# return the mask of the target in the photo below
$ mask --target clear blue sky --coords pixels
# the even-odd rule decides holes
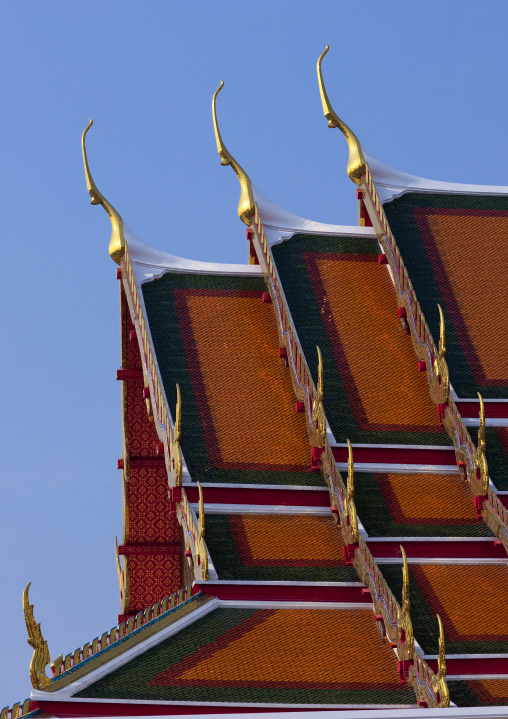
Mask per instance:
[[[222,135],[228,148],[264,193],[284,208],[311,219],[344,224],[356,223],[355,188],[345,175],[346,146],[340,132],[327,129],[320,104],[314,65],[326,42],[332,47],[322,66],[332,104],[370,151],[392,166],[421,176],[453,181],[508,184],[507,101],[506,86],[508,4],[501,0],[394,1],[290,0],[160,2],[109,1],[99,3],[3,1],[0,5],[1,169],[0,218],[2,245],[1,311],[3,323],[1,445],[0,601],[2,628],[0,707],[28,697],[30,652],[23,620],[20,593],[31,579],[31,598],[53,657],[69,652],[115,625],[119,605],[113,543],[122,526],[120,473],[114,468],[121,451],[120,388],[114,377],[119,363],[118,283],[107,250],[111,226],[102,208],[89,206],[80,156],[80,134],[91,116],[96,122],[88,137],[89,158],[97,185],[135,231],[149,243],[175,254],[196,259],[242,262],[246,256],[244,228],[236,216],[239,187],[232,169],[219,166],[211,120],[211,97],[222,78],[226,83],[218,104]]]

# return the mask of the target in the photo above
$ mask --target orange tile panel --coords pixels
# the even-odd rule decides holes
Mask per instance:
[[[297,515],[230,515],[230,522],[243,566],[286,566],[345,566],[342,550],[343,544],[341,534],[332,518],[327,516]]]
[[[504,700],[505,703],[508,703],[508,680],[504,679],[498,679],[496,680],[476,680],[469,682],[472,686],[473,690],[478,697],[487,704],[494,701]]]
[[[442,292],[457,333],[479,384],[493,385],[508,384],[506,357],[508,353],[508,334],[506,330],[506,319],[508,315],[508,298],[506,272],[508,265],[508,213],[491,211],[443,210],[420,208],[414,211]],[[488,241],[489,251],[483,249]],[[476,288],[485,288],[481,293]]]
[[[385,430],[412,429],[416,430],[439,431],[439,424],[434,406],[430,400],[426,376],[417,372],[417,361],[409,336],[403,332],[398,318],[394,289],[385,267],[379,265],[371,255],[319,255],[314,256],[324,294],[322,298],[322,310],[325,322],[333,323],[333,328],[326,328],[337,336],[333,348],[357,421],[362,429]],[[349,384],[344,375],[351,377]]]
[[[396,661],[389,644],[381,640],[371,612],[359,610],[263,610],[231,630],[212,645],[197,652],[185,661],[158,675],[150,684],[155,685],[171,684],[193,686],[207,685],[300,687],[325,688],[346,684],[351,687],[372,688],[400,687]]]
[[[393,474],[387,473],[376,475],[377,481],[392,516],[397,523],[404,524],[478,524],[471,492],[458,475],[409,474]]]
[[[268,464],[291,469],[295,467],[308,470],[310,462],[310,450],[303,415],[294,413],[295,398],[288,370],[277,357],[278,338],[273,309],[262,303],[258,292],[238,293],[189,290],[179,294],[185,298],[201,375],[206,394],[205,398],[197,398],[198,405],[205,401],[210,413],[221,462],[226,466],[244,465],[261,466]]]
[[[411,571],[433,612],[440,614],[444,627],[445,635],[454,641],[488,640],[508,635],[508,614],[504,609],[508,602],[508,567],[499,565],[412,565]]]

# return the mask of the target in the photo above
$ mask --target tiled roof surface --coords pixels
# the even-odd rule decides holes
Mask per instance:
[[[341,533],[331,516],[266,514],[220,514],[206,513],[206,542],[220,579],[310,581],[360,581],[353,568],[345,566],[342,550],[343,545]]]
[[[508,397],[508,367],[506,361],[508,349],[508,294],[506,290],[506,268],[508,264],[508,198],[504,197],[409,193],[385,205],[386,213],[423,311],[435,339],[439,336],[439,319],[435,303],[440,303],[444,310],[447,329],[447,358],[452,384],[460,397],[474,397],[479,390],[486,397]]]
[[[112,699],[291,703],[306,704],[347,703],[415,705],[414,692],[406,685],[401,685],[392,651],[386,641],[382,641],[370,612],[362,610],[296,609],[217,609],[80,692],[77,696],[82,698],[95,697]]]
[[[272,247],[281,280],[305,355],[314,374],[317,366],[315,345],[319,345],[323,355],[325,386],[325,410],[336,439],[341,442],[348,438],[355,442],[430,444],[449,444],[450,440],[438,421],[435,408],[430,399],[425,375],[417,372],[417,361],[409,335],[405,334],[398,319],[395,292],[387,268],[377,262],[379,247],[376,240],[353,238],[296,235],[291,240]]]
[[[261,296],[265,287],[263,279],[210,275],[167,274],[142,286],[153,342],[170,407],[176,403],[175,382],[180,384],[182,395],[182,449],[192,478],[208,482],[322,485],[322,477],[310,471],[310,448],[303,415],[295,413],[295,401],[289,371],[278,357],[278,336],[272,307],[262,303]]]
[[[355,472],[355,502],[358,514],[369,536],[382,537],[396,536],[443,537],[461,537],[493,536],[482,519],[477,518],[470,489],[458,475],[408,474],[371,473]]]
[[[438,630],[435,615],[439,614],[442,620],[446,641],[446,651],[450,654],[479,653],[508,653],[508,617],[505,610],[508,599],[508,568],[504,565],[451,565],[426,564],[409,566],[411,613],[415,636],[427,654],[438,654]],[[400,566],[390,565],[381,565],[381,570],[390,587],[397,597],[401,597],[402,585],[402,571]]]
[[[483,680],[466,680],[448,681],[451,701],[462,707],[495,706],[504,706],[508,705],[508,679],[485,679]]]

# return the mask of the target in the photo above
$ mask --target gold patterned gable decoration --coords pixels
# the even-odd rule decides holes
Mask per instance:
[[[23,608],[26,626],[28,634],[28,644],[32,647],[34,651],[30,665],[30,677],[32,685],[35,689],[44,690],[51,684],[51,680],[46,675],[45,668],[51,661],[47,643],[44,639],[40,628],[40,624],[35,621],[33,610],[34,606],[29,603],[29,593],[30,583],[26,587],[23,593]],[[56,662],[64,658],[60,655]]]

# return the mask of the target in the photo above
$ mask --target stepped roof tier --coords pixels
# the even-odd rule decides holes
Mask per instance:
[[[175,257],[145,244],[126,225],[92,180],[83,139],[86,178],[92,204],[102,204],[112,222],[110,253],[117,264],[120,293],[123,448],[119,463],[124,495],[124,528],[116,549],[121,611],[114,627],[53,663],[25,589],[24,611],[34,657],[29,671],[34,689],[29,701],[2,711],[1,719],[29,716],[78,717],[250,713],[341,709],[345,716],[422,716],[431,708],[437,716],[486,716],[508,716],[508,630],[504,612],[508,597],[508,370],[503,331],[508,309],[504,275],[508,260],[504,233],[508,226],[508,189],[427,182],[389,169],[372,158],[331,108],[320,66],[327,49],[318,60],[318,77],[325,118],[345,135],[350,151],[347,173],[357,186],[358,227],[313,222],[281,210],[260,193],[224,145],[218,126],[214,94],[213,118],[221,163],[232,166],[240,181],[239,217],[246,225],[248,263],[244,265],[205,263]]]

